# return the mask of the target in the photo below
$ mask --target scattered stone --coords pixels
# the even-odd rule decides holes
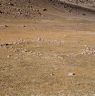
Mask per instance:
[[[10,58],[11,56],[12,55],[8,55],[7,58]]]
[[[37,40],[37,41],[41,41],[42,40],[39,36]]]
[[[26,27],[26,25],[22,26],[25,27]]]
[[[19,11],[18,10],[17,14],[20,15],[23,13]]]
[[[46,7],[45,9],[44,7],[43,11],[47,11]]]
[[[3,14],[4,12],[0,10],[0,14]]]
[[[26,49],[24,49],[24,52],[28,52],[28,50]]]
[[[26,49],[25,49],[23,50],[21,51],[23,52],[30,52]]]
[[[86,47],[86,48],[82,50],[81,54],[88,55],[86,54],[91,55],[95,55],[95,48],[93,47]]]
[[[73,73],[68,73],[68,76],[75,76],[77,74]]]
[[[10,2],[8,3],[10,6],[14,6],[14,4]]]
[[[3,25],[6,27],[8,27],[8,25]]]
[[[6,43],[4,44],[0,44],[1,47],[6,47],[11,44]]]
[[[42,15],[41,12],[38,12],[39,15]]]
[[[52,73],[51,72],[50,76],[54,76],[56,74]]]
[[[85,16],[87,14],[84,13],[81,15]]]

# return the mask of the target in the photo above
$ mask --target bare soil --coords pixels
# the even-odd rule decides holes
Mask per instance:
[[[24,16],[11,15],[7,15],[1,14],[0,21],[0,96],[95,96],[95,14],[92,12],[82,9],[77,9],[77,10],[73,8],[72,12],[67,11],[72,7],[69,7],[65,9],[61,6],[57,5],[53,5],[52,3],[45,3],[48,1],[41,0],[43,1],[39,3],[39,8],[41,7],[41,16],[34,14],[34,17],[28,17],[28,18],[23,15]],[[38,4],[36,0],[35,1],[35,3],[32,2],[32,6],[36,6],[35,8],[38,8],[35,4]],[[83,15],[84,12],[87,15]],[[43,6],[42,8],[41,6],[42,4]]]

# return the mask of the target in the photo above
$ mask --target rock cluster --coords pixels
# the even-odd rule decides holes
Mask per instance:
[[[93,47],[85,47],[87,48],[83,49],[81,54],[88,55],[86,54],[91,55],[95,55],[95,48]]]
[[[36,7],[38,3],[36,5],[36,1],[32,0],[31,1],[23,0],[0,0],[0,13],[1,17],[2,15],[6,16],[10,16],[10,15],[14,17],[19,17],[19,16],[23,17],[27,17],[30,18],[28,17],[32,18],[36,16],[37,16],[37,17],[42,15],[42,11],[45,11],[43,12],[47,11],[47,8],[41,7],[43,8],[37,7]]]

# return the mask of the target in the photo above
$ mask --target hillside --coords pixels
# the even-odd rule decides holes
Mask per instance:
[[[74,9],[75,11],[74,13],[76,14],[75,12],[76,12],[76,9],[78,9],[77,11],[81,10],[83,8],[77,8],[79,7],[72,5],[76,3],[72,1],[73,2],[66,0],[61,0],[64,1],[63,4],[59,1],[57,0],[0,0],[0,17],[14,17],[19,18],[17,17],[29,18],[33,18],[37,17],[37,18],[41,17],[39,18],[44,18],[44,16],[47,17],[50,15],[50,16],[56,13],[56,12],[60,13],[57,10],[57,9],[61,11],[61,14],[63,14],[65,10],[66,11],[64,15],[69,13],[67,12],[69,11],[70,13],[73,7],[73,11]],[[83,3],[82,1],[78,3],[82,6],[83,4],[87,5],[92,4],[94,5],[94,1],[92,2],[88,1],[90,2],[87,1],[85,4],[85,0]],[[89,11],[91,11],[90,9]],[[89,7],[88,8],[89,10]]]
[[[47,2],[45,3],[45,1],[46,0],[41,1],[41,2],[40,4],[40,0],[30,0],[32,1],[28,0],[0,0],[0,16],[5,16],[3,15],[8,16],[20,17],[18,16],[26,17],[31,17],[31,18],[36,16],[40,16],[42,15],[41,11],[42,12],[45,6]],[[44,2],[45,4],[44,6]]]

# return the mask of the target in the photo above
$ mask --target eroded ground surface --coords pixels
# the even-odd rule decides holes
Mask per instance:
[[[41,21],[33,20],[20,20],[17,21],[13,20],[7,20],[3,21],[3,19],[1,20],[0,31],[0,96],[95,96],[95,27],[95,22],[93,21],[85,20],[78,18],[80,19],[75,19],[67,18],[69,19],[64,18],[66,19],[54,20],[39,20]]]

